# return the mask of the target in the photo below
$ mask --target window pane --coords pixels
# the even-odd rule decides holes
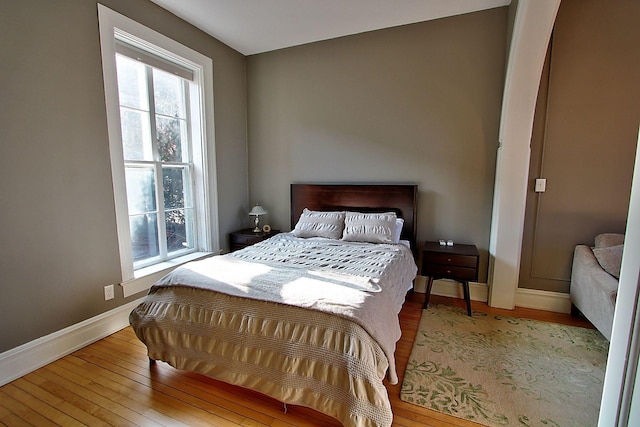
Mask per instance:
[[[191,207],[188,189],[185,185],[188,184],[189,180],[187,176],[188,172],[187,168],[177,167],[163,167],[163,180],[164,200],[165,208],[170,209],[187,207]]]
[[[149,123],[149,113],[130,109],[121,106],[121,124],[123,143],[123,154],[125,160],[152,160],[152,152],[151,133]]]
[[[155,176],[153,167],[126,167],[125,172],[129,215],[132,215],[141,213],[154,212],[156,208]]]
[[[193,216],[191,210],[180,209],[176,210],[167,211],[165,216],[166,220],[167,250],[169,253],[181,250],[189,249],[193,247],[193,239],[191,235],[193,228]]]
[[[161,70],[154,68],[153,73],[155,104],[156,113],[162,115],[186,119],[186,111],[184,99],[184,86],[183,79],[175,75],[170,74]]]
[[[130,226],[133,255],[134,261],[138,261],[154,257],[159,255],[157,220],[157,214],[145,214],[143,215],[135,215],[130,217]]]
[[[189,161],[183,157],[183,140],[186,145],[186,122],[180,119],[157,116],[156,121],[158,148],[161,161],[170,162],[180,162]]]
[[[147,92],[147,85],[145,68],[144,64],[121,55],[116,55],[117,72],[119,99],[120,105],[142,110],[149,111],[149,106]]]

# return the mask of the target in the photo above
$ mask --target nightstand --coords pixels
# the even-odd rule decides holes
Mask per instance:
[[[452,246],[444,246],[439,244],[439,242],[426,242],[423,248],[422,270],[421,272],[423,276],[429,276],[426,292],[424,307],[426,310],[428,304],[434,279],[446,278],[460,282],[463,286],[464,297],[466,302],[468,315],[472,316],[469,288],[469,281],[476,281],[478,277],[478,272],[479,254],[475,245],[455,244]]]
[[[262,232],[253,232],[253,228],[247,228],[230,233],[229,237],[230,249],[231,252],[241,249],[267,239],[279,233],[279,230],[272,230],[268,233]]]

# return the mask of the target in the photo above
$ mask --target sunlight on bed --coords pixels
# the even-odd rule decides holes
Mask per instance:
[[[361,288],[346,286],[345,282],[330,281],[325,278],[316,278],[306,276],[283,284],[280,292],[283,302],[291,304],[300,303],[301,289],[304,289],[304,299],[307,306],[310,301],[317,302],[311,306],[319,305],[328,298],[335,304],[340,304],[335,301],[344,301],[346,306],[355,307],[363,303],[366,297]]]
[[[183,266],[183,268],[204,277],[239,288],[248,286],[255,278],[265,275],[271,272],[274,269],[262,263],[239,260],[228,257],[222,262],[222,257],[213,257],[200,262],[196,262]]]

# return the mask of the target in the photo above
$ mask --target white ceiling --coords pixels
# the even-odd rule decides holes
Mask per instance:
[[[385,28],[446,17],[509,5],[512,0],[151,0],[155,3],[197,27],[245,55],[260,53],[292,46]]]

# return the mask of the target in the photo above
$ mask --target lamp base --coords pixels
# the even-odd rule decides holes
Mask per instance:
[[[254,233],[259,233],[262,231],[259,225],[259,221],[260,221],[259,215],[255,215],[255,217],[254,221],[255,227],[253,230]]]

